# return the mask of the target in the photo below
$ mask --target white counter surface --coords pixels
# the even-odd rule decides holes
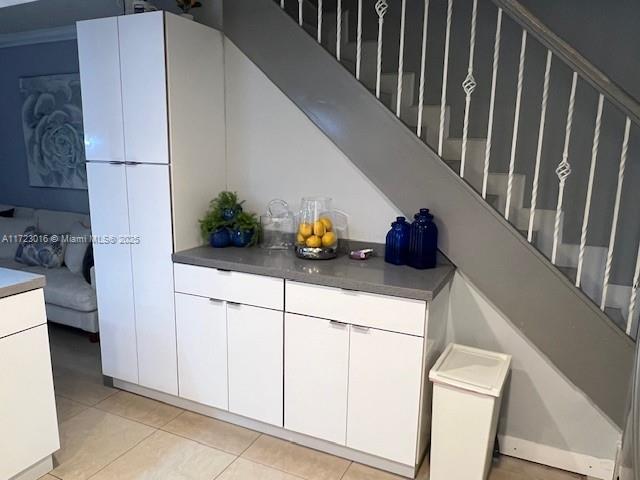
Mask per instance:
[[[45,277],[41,275],[31,273],[22,271],[4,268],[0,268],[0,298],[2,298],[32,290],[45,287]]]

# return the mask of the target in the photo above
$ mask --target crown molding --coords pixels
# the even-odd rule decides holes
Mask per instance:
[[[0,34],[0,48],[5,48],[10,47],[52,42],[76,39],[76,29],[74,24],[65,26],[42,29],[26,31]]]

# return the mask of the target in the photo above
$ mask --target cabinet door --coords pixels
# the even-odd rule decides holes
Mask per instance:
[[[97,161],[124,161],[124,147],[119,48],[117,17],[82,21],[77,23],[77,36],[82,102],[83,122],[86,159]]]
[[[174,395],[178,395],[174,299],[173,267],[171,256],[173,251],[169,172],[168,165],[126,165],[129,206],[133,280],[135,304],[139,371],[139,383],[144,386]]]
[[[48,337],[46,324],[0,339],[0,416],[1,422],[0,449],[2,461],[0,461],[0,478],[5,479],[12,478],[26,468],[38,462],[58,449],[60,445],[59,440]]]
[[[421,364],[423,339],[419,337],[366,328],[352,326],[350,340],[349,381],[347,433],[347,446],[352,448],[404,464],[414,466],[416,458],[416,447],[419,418],[420,389],[422,370]]]
[[[93,244],[100,332],[103,374],[134,383],[138,383],[138,370],[132,273],[131,266],[131,245],[118,241],[119,236],[129,234],[129,215],[127,197],[127,183],[125,166],[106,163],[88,162],[87,166],[88,182],[88,190],[92,223],[92,233],[98,238]]]
[[[175,293],[179,391],[181,397],[221,409],[228,409],[227,371],[227,339],[226,304],[222,301],[190,295]]]
[[[125,142],[126,161],[148,163],[169,163],[165,53],[164,16],[162,11],[118,17],[122,95],[122,111],[124,120]]]
[[[278,426],[283,426],[283,312],[237,304],[227,304],[228,340],[229,409],[234,413]]]
[[[347,387],[349,340],[349,325],[300,315],[285,314],[285,363],[284,390],[285,394],[284,423],[285,428],[343,445],[345,444],[347,409]]]

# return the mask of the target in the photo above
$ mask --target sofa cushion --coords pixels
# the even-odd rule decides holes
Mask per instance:
[[[15,260],[30,266],[42,266],[48,268],[58,268],[62,266],[66,247],[65,238],[67,234],[52,234],[37,231],[35,227],[28,227],[25,231],[21,242],[16,251]]]
[[[91,240],[91,230],[82,225],[80,222],[75,222],[70,229],[64,259],[64,263],[71,272],[76,273],[82,273],[83,267],[83,262],[89,245]]]
[[[0,258],[5,259],[14,259],[19,243],[19,238],[27,228],[34,225],[34,218],[8,218],[0,217]]]
[[[85,312],[89,312],[97,310],[97,301],[95,291],[84,279],[81,274],[74,274],[65,267],[53,269],[47,269],[43,267],[29,267],[24,269],[26,271],[46,276],[46,284],[44,290],[44,295],[46,303],[48,303],[71,309]]]

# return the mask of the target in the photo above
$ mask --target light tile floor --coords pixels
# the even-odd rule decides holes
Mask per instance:
[[[86,336],[72,329],[51,326],[50,331],[55,387],[62,448],[54,455],[54,470],[42,479],[51,480],[152,480],[214,480],[400,480],[400,477],[249,430],[103,385],[98,345],[90,343]],[[504,456],[493,467],[489,480],[570,480],[584,477]],[[428,466],[425,462],[418,476],[420,480],[428,480]]]

